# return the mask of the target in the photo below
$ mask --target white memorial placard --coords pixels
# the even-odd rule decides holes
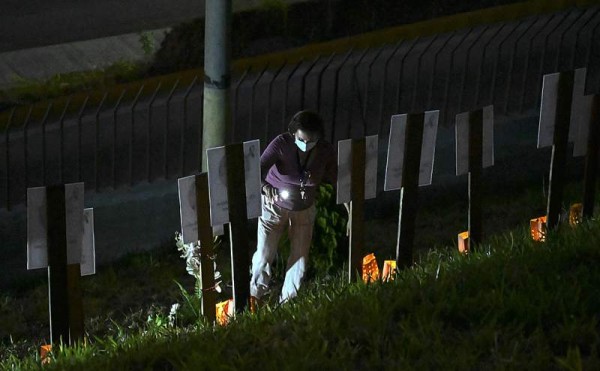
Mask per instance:
[[[470,129],[470,112],[464,112],[456,115],[455,131],[456,159],[456,174],[457,176],[469,173]],[[482,167],[486,168],[494,165],[494,135],[493,137],[494,126],[493,122],[494,118],[493,105],[482,108]]]
[[[81,276],[92,275],[96,273],[95,254],[95,246],[94,223],[94,217],[93,208],[88,208],[83,210],[83,245],[81,253]]]
[[[388,142],[388,148],[386,166],[386,170],[384,182],[384,190],[389,191],[399,189],[402,187],[402,179],[404,160],[404,150],[406,138],[407,114],[403,114],[399,115],[394,115],[391,117],[390,132]]]
[[[45,268],[48,266],[47,237],[48,226],[47,213],[47,198],[46,187],[36,187],[27,189],[27,269],[34,269]],[[72,183],[65,185],[65,211],[67,254],[67,264],[80,264],[83,244],[83,234],[84,222],[83,218],[84,198],[84,183]]]
[[[376,197],[377,193],[377,176],[378,154],[378,135],[371,136],[367,136],[365,139],[365,199],[372,199]]]
[[[556,111],[558,96],[560,73],[544,74],[543,81],[541,103],[539,124],[538,133],[538,139],[537,148],[542,148],[552,146],[554,141],[554,131],[556,119]]]
[[[495,161],[494,152],[494,108],[492,104],[483,108],[483,128],[482,159],[482,164],[483,168],[485,168],[493,166]]]
[[[336,192],[337,196],[337,204],[347,203],[351,201],[351,179],[352,157],[352,139],[338,141],[338,171],[337,188]]]
[[[211,224],[214,228],[214,230],[217,235],[222,225],[229,222],[227,175],[226,154],[225,146],[212,148],[207,150],[209,193],[211,213]],[[260,144],[259,140],[255,140],[243,143],[244,151],[244,166],[247,214],[248,218],[255,218],[261,216],[261,185],[260,162]]]
[[[574,79],[574,84],[572,100],[571,118],[569,130],[569,141],[574,143],[574,148],[573,157],[585,156],[587,152],[587,141],[589,133],[589,126],[591,121],[593,100],[593,95],[585,95],[585,87],[587,70],[584,68],[575,70]]]
[[[27,188],[27,270],[45,268],[48,266],[47,245],[47,222],[46,207],[47,203],[45,187]]]
[[[469,120],[470,115],[469,112],[464,112],[456,115],[455,128],[455,137],[456,169],[456,175],[458,176],[469,173],[469,137],[470,133]]]
[[[433,167],[434,163],[436,142],[439,117],[439,110],[433,111],[426,111],[424,115],[423,139],[421,153],[421,158],[419,174],[419,186],[430,185],[432,181]]]
[[[199,240],[198,233],[197,208],[196,191],[196,186],[195,175],[178,178],[178,191],[180,206],[180,215],[182,236],[184,244],[195,243]]]

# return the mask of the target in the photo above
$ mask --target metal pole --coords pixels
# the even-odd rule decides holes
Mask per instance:
[[[164,179],[169,179],[168,156],[169,135],[170,123],[170,104],[173,96],[175,92],[178,87],[180,81],[181,80],[177,79],[170,92],[166,100],[166,117],[164,125],[163,146],[163,156],[164,154],[163,163],[163,175]]]
[[[185,157],[185,130],[187,126],[187,122],[188,114],[187,116],[188,100],[189,96],[196,84],[199,76],[195,76],[193,80],[187,89],[184,95],[183,100],[183,120],[181,124],[180,137],[180,176],[184,177],[185,171],[185,164],[186,166]]]
[[[230,72],[232,0],[205,0],[205,57],[204,64],[205,76],[204,80],[203,117],[202,156],[202,170],[207,172],[206,149],[224,145],[227,137],[227,133],[231,130],[231,99],[230,92],[231,76]]]
[[[64,148],[64,123],[65,117],[71,102],[72,97],[70,96],[67,101],[60,117],[60,140],[59,163],[59,182],[61,185],[64,181],[64,155],[65,157]]]
[[[77,178],[79,182],[83,180],[82,175],[82,119],[85,112],[86,107],[89,100],[89,94],[85,99],[80,110],[79,110],[77,122],[78,128],[78,154],[77,158],[78,174]]]
[[[45,185],[47,184],[46,173],[46,146],[47,148],[46,141],[46,126],[50,111],[52,107],[52,102],[47,107],[46,111],[43,117],[41,125],[42,131],[42,161],[41,165],[42,169],[41,168],[42,178],[42,184]]]

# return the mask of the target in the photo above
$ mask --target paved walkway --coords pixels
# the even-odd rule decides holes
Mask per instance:
[[[105,67],[119,60],[139,61],[149,57],[144,53],[140,40],[140,32],[151,32],[157,48],[164,37],[164,31],[177,24],[204,16],[205,0],[116,0],[52,0],[40,1],[4,0],[0,14],[0,89],[14,85],[19,78],[44,79],[57,74]],[[236,12],[259,6],[263,0],[233,0],[233,7]],[[307,0],[285,0],[291,3]]]

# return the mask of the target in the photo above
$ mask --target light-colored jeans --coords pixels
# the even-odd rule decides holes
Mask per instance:
[[[316,208],[314,204],[307,209],[298,211],[291,211],[280,207],[273,203],[267,203],[263,197],[262,215],[258,220],[257,249],[252,260],[252,276],[250,284],[251,294],[259,299],[266,293],[272,273],[271,266],[275,257],[280,239],[285,230],[289,227],[288,234],[291,245],[290,255],[288,259],[285,278],[280,297],[280,302],[284,302],[296,296],[305,272],[312,238],[314,221],[316,214]]]

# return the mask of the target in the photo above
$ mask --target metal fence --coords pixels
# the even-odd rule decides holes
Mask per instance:
[[[234,129],[229,140],[238,141],[260,138],[263,148],[271,138],[285,130],[290,116],[298,110],[308,108],[317,110],[325,119],[327,139],[333,142],[346,138],[378,134],[384,139],[389,129],[389,118],[392,114],[440,109],[441,125],[451,125],[457,113],[494,103],[496,115],[524,114],[539,108],[542,76],[547,73],[588,67],[588,92],[598,92],[600,85],[600,6],[526,18],[518,21],[458,30],[454,32],[407,40],[377,48],[349,51],[344,54],[321,55],[313,59],[245,71],[236,77],[232,90]],[[174,82],[165,93],[160,85],[152,90],[141,87],[132,101],[124,102],[125,90],[111,108],[106,105],[106,94],[99,104],[92,106],[86,98],[73,116],[67,113],[71,108],[68,101],[58,120],[48,120],[53,103],[47,105],[44,117],[38,121],[31,120],[32,106],[22,123],[10,115],[0,148],[0,207],[9,209],[25,200],[26,188],[56,183],[84,181],[87,189],[99,191],[163,179],[172,179],[199,171],[202,139],[202,83],[198,76],[189,85]]]

